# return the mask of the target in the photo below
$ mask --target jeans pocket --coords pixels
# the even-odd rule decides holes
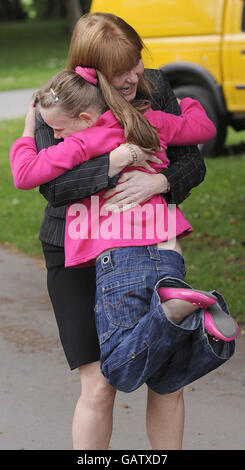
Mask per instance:
[[[142,276],[136,277],[134,271],[130,272],[124,273],[117,275],[117,280],[111,283],[108,281],[102,286],[103,304],[108,320],[115,325],[128,328],[133,327],[136,322],[146,313],[149,307],[147,302],[146,285],[146,277]]]
[[[132,391],[136,389],[142,385],[148,378],[145,374],[145,366],[147,358],[148,350],[148,346],[145,345],[143,348],[137,351],[123,354],[121,358],[113,357],[112,361],[110,356],[102,365],[102,372],[109,384],[116,388],[116,389],[127,393]]]
[[[103,343],[107,342],[114,333],[119,328],[115,325],[111,324],[108,320],[107,316],[105,315],[104,310],[103,303],[97,300],[95,307],[95,315],[96,327],[100,346],[104,344]]]

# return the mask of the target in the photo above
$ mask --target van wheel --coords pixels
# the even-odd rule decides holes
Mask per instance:
[[[209,141],[203,144],[200,144],[199,147],[202,156],[207,157],[205,156],[213,157],[221,154],[223,149],[226,136],[227,128],[224,118],[221,117],[218,112],[215,105],[214,99],[209,91],[204,88],[205,87],[194,85],[190,85],[186,86],[182,86],[178,87],[173,90],[177,98],[182,99],[186,97],[190,97],[199,101],[204,108],[208,116],[212,121],[216,127],[217,133],[215,137]]]

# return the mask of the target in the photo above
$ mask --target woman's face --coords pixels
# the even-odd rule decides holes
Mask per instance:
[[[144,71],[144,66],[142,61],[140,60],[134,68],[133,68],[129,71],[121,75],[115,76],[111,81],[111,83],[118,91],[127,101],[131,101],[135,98],[137,90],[138,82]]]

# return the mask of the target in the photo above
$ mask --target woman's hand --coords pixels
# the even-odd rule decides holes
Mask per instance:
[[[22,136],[25,137],[33,137],[34,139],[35,123],[35,103],[34,98],[30,103],[28,109],[25,120],[25,125],[24,130]]]
[[[110,152],[110,162],[108,176],[112,177],[119,173],[127,166],[140,166],[145,168],[155,173],[155,170],[146,162],[149,161],[159,164],[163,162],[155,156],[150,152],[146,152],[141,148],[133,144],[130,145],[136,153],[137,157],[137,162],[133,163],[133,158],[131,152],[125,144],[122,144],[118,147]]]
[[[119,178],[117,186],[114,188],[106,191],[103,196],[104,199],[110,198],[103,206],[105,210],[121,211],[126,210],[139,204],[151,198],[154,194],[166,193],[170,190],[167,178],[162,173],[152,174],[136,170],[125,173]]]

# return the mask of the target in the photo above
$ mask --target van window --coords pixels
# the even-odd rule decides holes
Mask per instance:
[[[242,31],[245,32],[245,1],[243,1],[243,6],[242,21]]]

